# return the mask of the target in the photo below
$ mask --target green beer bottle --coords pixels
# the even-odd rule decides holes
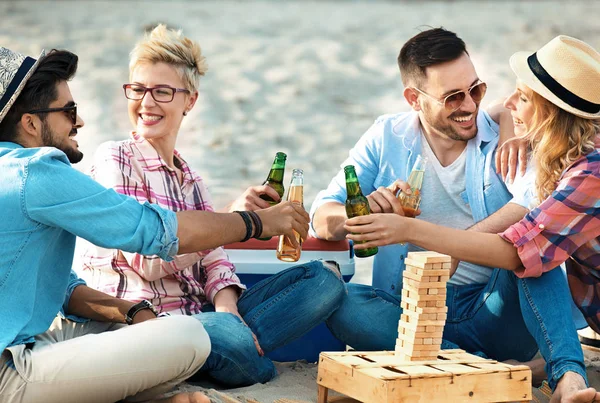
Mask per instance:
[[[287,156],[284,152],[277,152],[273,163],[270,171],[267,178],[262,185],[268,185],[277,191],[280,197],[280,200],[282,200],[284,195],[284,187],[283,183],[285,167],[285,164]],[[264,194],[259,197],[268,202],[272,206],[279,203],[274,200],[269,196]]]
[[[347,193],[347,198],[345,204],[346,213],[348,218],[370,214],[369,203],[367,199],[362,193],[358,179],[353,165],[349,165],[344,168]],[[367,249],[355,250],[355,255],[362,258],[374,255],[378,252],[378,247],[373,247]]]
[[[285,167],[285,164],[287,156],[284,152],[277,152],[270,171],[267,178],[263,183],[263,185],[267,185],[271,187],[276,190],[280,197],[280,201],[283,200],[284,192],[284,187],[283,183]],[[279,203],[274,200],[269,196],[264,194],[259,197],[268,202],[271,206],[275,205]],[[271,239],[271,237],[266,238],[257,238],[262,241],[267,241]]]

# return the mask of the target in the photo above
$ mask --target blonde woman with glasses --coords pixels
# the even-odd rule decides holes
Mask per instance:
[[[120,298],[153,305],[160,314],[192,315],[203,323],[211,341],[211,354],[196,376],[208,376],[227,386],[243,386],[271,380],[276,374],[275,366],[264,354],[301,336],[326,319],[338,306],[346,290],[340,274],[334,266],[315,261],[293,267],[268,278],[247,290],[235,274],[235,269],[222,247],[177,256],[171,263],[157,257],[106,249],[89,245],[83,254],[83,265],[78,270],[90,286]],[[136,199],[141,203],[149,202],[174,211],[191,210],[214,211],[211,197],[203,180],[187,163],[175,148],[181,123],[197,101],[199,80],[208,70],[199,45],[181,33],[159,25],[132,50],[130,64],[130,82],[123,86],[133,130],[129,140],[106,143],[98,149],[91,175],[103,185]],[[237,211],[247,224],[247,238],[261,236],[259,215],[252,211]],[[288,201],[260,212],[276,212],[293,207]],[[214,236],[227,232],[229,228],[214,228]],[[306,217],[306,212],[300,206],[293,206]]]

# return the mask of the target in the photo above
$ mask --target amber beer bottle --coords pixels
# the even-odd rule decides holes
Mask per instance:
[[[411,171],[407,182],[411,189],[411,194],[409,195],[401,191],[397,196],[401,204],[406,217],[415,217],[421,201],[421,190],[424,176],[425,168],[427,161],[427,157],[423,157],[419,155],[416,160]]]
[[[268,185],[276,190],[280,197],[280,200],[282,200],[284,195],[284,187],[283,183],[285,167],[285,164],[287,156],[284,152],[277,152],[273,163],[270,171],[267,178],[262,185]],[[264,194],[260,196],[260,198],[267,201],[272,206],[279,203],[274,200],[269,196]]]
[[[346,213],[348,218],[370,214],[370,207],[367,198],[362,193],[355,170],[354,165],[349,165],[344,168],[347,193],[347,198],[345,204]],[[354,252],[357,257],[368,257],[376,254],[378,251],[378,247],[366,248],[368,249],[355,250]],[[354,242],[358,244],[362,242]]]
[[[301,245],[302,241],[300,236],[295,230],[294,233],[299,246],[295,248],[288,236],[282,234],[279,238],[279,243],[276,253],[277,259],[288,262],[295,262],[299,260],[301,253]],[[287,201],[303,204],[303,171],[300,169],[293,169],[292,179],[288,191]]]

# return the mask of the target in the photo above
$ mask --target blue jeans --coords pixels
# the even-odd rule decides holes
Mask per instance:
[[[546,362],[549,384],[554,389],[559,379],[568,371],[577,372],[587,381],[582,352],[570,311],[570,295],[566,279],[559,269],[545,273],[539,278],[518,279],[511,271],[496,269],[488,283],[462,286],[447,285],[448,318],[444,330],[442,348],[461,348],[469,352],[498,360],[514,359],[520,361],[530,361],[539,349]],[[348,284],[348,294],[341,306],[327,321],[327,325],[336,337],[358,350],[394,350],[397,334],[398,322],[401,314],[400,297],[364,285]]]
[[[346,288],[340,273],[325,267],[321,261],[312,261],[305,264],[292,267],[261,281],[243,293],[238,302],[238,309],[249,328],[243,324],[238,317],[230,313],[206,312],[195,315],[203,324],[211,340],[211,352],[207,360],[198,373],[191,378],[192,381],[207,376],[226,386],[237,387],[267,382],[277,375],[273,362],[265,356],[261,357],[258,353],[250,331],[253,331],[265,353],[280,347],[300,337],[325,320],[338,308],[346,294]],[[214,310],[211,304],[207,309]]]

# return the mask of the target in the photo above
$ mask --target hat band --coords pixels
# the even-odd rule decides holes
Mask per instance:
[[[34,64],[35,64],[36,60],[30,57],[25,57],[20,67],[8,86],[4,94],[0,99],[0,110],[1,112],[8,103]]]
[[[529,66],[536,77],[555,95],[560,99],[569,105],[581,111],[589,113],[596,113],[600,112],[600,104],[593,103],[581,98],[564,87],[553,78],[547,72],[539,62],[536,53],[535,53],[527,58]]]

